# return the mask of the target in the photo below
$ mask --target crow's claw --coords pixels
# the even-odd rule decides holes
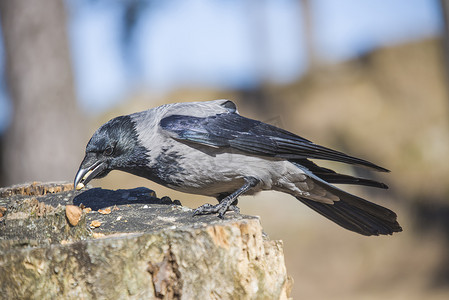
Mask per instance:
[[[238,206],[237,208],[237,205],[230,205],[227,210],[228,211],[232,211],[237,214],[240,214],[240,210]]]
[[[205,204],[201,206],[194,210],[193,216],[199,215],[203,215],[212,214],[218,213],[218,217],[222,219],[224,218],[224,214],[228,211],[232,211],[236,213],[240,213],[240,209],[235,205],[232,205],[228,207],[227,206],[221,203],[217,204],[218,205]]]
[[[216,206],[214,206],[208,203],[207,203],[203,205],[194,210],[193,215],[194,216],[199,215],[212,214],[217,212],[218,211],[216,208],[217,204]]]

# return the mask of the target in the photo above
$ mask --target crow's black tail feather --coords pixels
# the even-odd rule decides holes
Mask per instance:
[[[313,178],[314,182],[340,199],[332,204],[328,204],[301,197],[296,198],[317,212],[345,228],[363,235],[387,235],[403,231],[397,220],[397,215],[392,211],[386,208],[346,192],[327,183]]]
[[[388,188],[385,184],[372,180],[337,173],[333,170],[321,167],[307,159],[298,159],[293,161],[298,167],[305,171],[308,176],[318,185],[332,194],[339,197],[340,201],[336,201],[332,204],[328,204],[301,197],[296,197],[303,203],[317,212],[341,226],[347,229],[367,236],[376,235],[386,235],[402,231],[401,227],[397,221],[397,215],[392,211],[386,208],[346,192],[332,185],[333,184],[352,184],[369,186],[387,189]]]
[[[356,204],[348,202],[342,199],[331,204],[327,204],[304,198],[297,198],[303,203],[317,212],[341,226],[347,229],[366,236],[377,235],[387,235],[402,231],[401,227],[396,220],[396,214],[388,209],[362,199],[363,201]]]

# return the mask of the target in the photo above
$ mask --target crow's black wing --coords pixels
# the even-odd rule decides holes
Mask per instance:
[[[199,117],[179,115],[173,115],[166,117],[160,121],[160,126],[165,130],[170,132],[174,138],[187,141],[215,147],[231,147],[248,153],[265,156],[278,157],[293,160],[297,160],[309,158],[336,161],[346,163],[366,166],[374,169],[380,171],[388,172],[388,170],[362,159],[356,158],[334,150],[315,144],[310,141],[285,130],[276,127],[259,121],[243,117],[235,113],[224,113],[203,118]]]
[[[160,123],[161,127],[169,132],[171,136],[177,139],[201,144],[219,148],[230,147],[249,153],[259,155],[285,158],[298,165],[315,183],[339,198],[331,204],[319,202],[307,198],[296,197],[302,202],[324,216],[347,229],[366,235],[391,234],[402,230],[396,219],[396,214],[390,210],[343,191],[331,185],[330,183],[356,184],[372,186],[382,188],[387,188],[385,184],[375,181],[336,173],[332,170],[320,167],[307,158],[323,159],[367,166],[380,171],[388,171],[372,163],[315,144],[307,140],[282,129],[254,120],[242,117],[234,113],[217,115],[203,118],[189,116],[175,115],[164,118]]]

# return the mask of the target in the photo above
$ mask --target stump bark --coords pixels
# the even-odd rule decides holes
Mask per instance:
[[[68,299],[288,299],[292,283],[288,276],[284,262],[282,241],[269,240],[263,233],[259,218],[228,213],[222,221],[215,216],[202,216],[192,217],[192,210],[166,197],[158,199],[154,192],[145,188],[111,191],[96,188],[81,192],[72,190],[72,185],[67,183],[35,183],[0,189],[0,298],[11,299],[52,299],[59,297]],[[71,208],[80,212],[76,226],[71,225]]]

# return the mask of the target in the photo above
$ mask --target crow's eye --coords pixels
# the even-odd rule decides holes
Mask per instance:
[[[108,156],[112,155],[113,154],[113,150],[114,150],[112,146],[108,146],[103,152],[103,155]]]

